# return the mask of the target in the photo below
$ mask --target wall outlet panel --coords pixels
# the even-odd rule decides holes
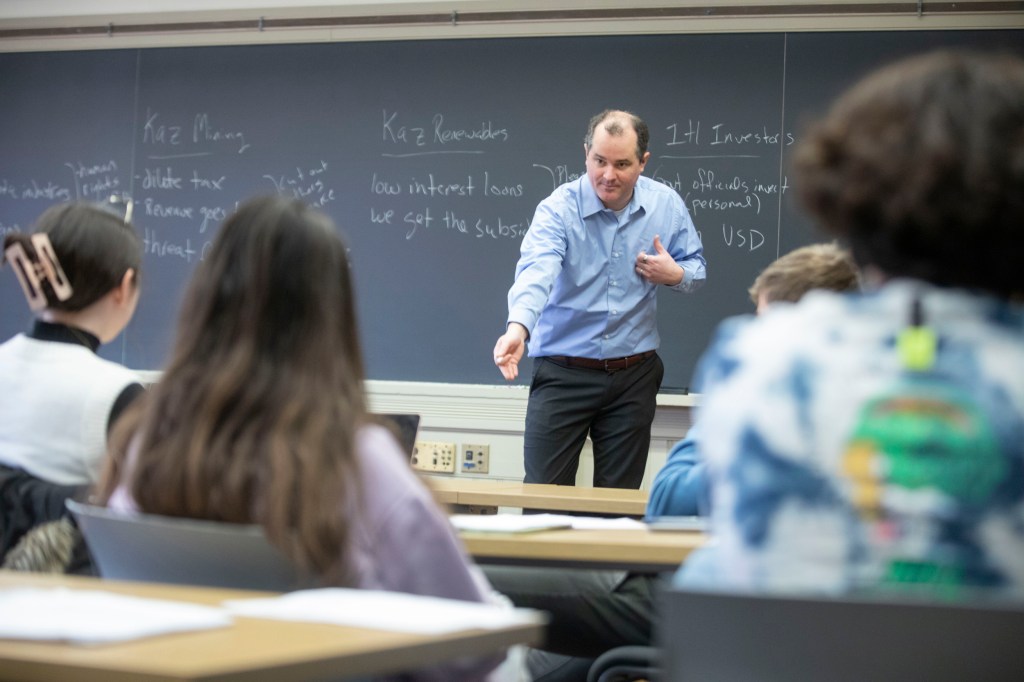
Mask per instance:
[[[463,444],[462,449],[462,455],[460,461],[461,470],[466,473],[471,473],[486,474],[489,470],[489,445],[481,444]]]
[[[455,473],[455,464],[457,447],[455,443],[430,441],[416,441],[411,460],[413,468],[422,471],[440,473]]]

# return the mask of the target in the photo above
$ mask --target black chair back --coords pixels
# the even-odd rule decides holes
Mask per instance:
[[[1024,646],[1020,646],[1024,625],[1024,603],[984,601],[961,603],[910,600],[905,597],[821,598],[672,590],[665,593],[664,617],[659,630],[666,675],[660,679],[671,681],[713,680],[717,682],[904,682],[911,679],[944,682],[1021,680],[1024,676]]]

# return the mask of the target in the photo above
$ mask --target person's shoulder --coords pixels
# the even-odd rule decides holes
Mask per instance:
[[[24,348],[26,336],[23,334],[19,333],[0,343],[0,355],[17,353],[19,348]]]
[[[82,345],[58,341],[40,340],[19,334],[1,346],[5,352],[16,354],[39,368],[55,374],[62,373],[66,381],[80,381],[85,384],[92,385],[97,383],[105,385],[112,383],[122,385],[142,382],[138,373],[117,362],[101,357],[90,349]]]
[[[90,352],[84,361],[92,364],[95,368],[96,373],[106,377],[111,381],[115,383],[122,383],[126,385],[133,383],[142,383],[141,377],[136,371],[132,370],[117,362],[103,358],[95,354]]]
[[[380,424],[368,423],[360,427],[356,436],[356,456],[363,473],[366,485],[372,487],[378,486],[395,487],[412,484],[416,477],[405,453],[391,432]]]
[[[768,328],[783,327],[794,324],[825,324],[831,321],[841,321],[850,317],[864,314],[874,308],[874,294],[863,294],[859,292],[840,292],[822,289],[809,290],[798,302],[777,301],[772,303],[764,314],[757,316],[758,323]]]
[[[7,352],[15,352],[22,353],[27,352],[32,349],[44,347],[40,345],[46,342],[36,341],[24,333],[17,333],[0,344],[0,351]]]
[[[712,339],[698,366],[698,370],[704,381],[714,378],[718,380],[731,375],[739,368],[754,365],[763,370],[783,367],[794,359],[821,345],[838,327],[850,323],[852,310],[857,306],[843,295],[824,291],[822,297],[806,295],[799,303],[776,303],[763,315],[748,314],[726,318],[717,326]]]

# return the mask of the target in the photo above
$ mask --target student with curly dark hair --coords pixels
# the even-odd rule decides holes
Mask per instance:
[[[702,450],[711,477],[713,548],[693,554],[680,573],[680,582],[752,589],[839,592],[880,587],[947,594],[974,587],[1021,593],[1024,588],[1024,326],[1024,312],[1010,300],[1022,290],[1017,254],[1024,225],[1024,61],[1016,57],[940,51],[897,63],[871,75],[841,97],[797,148],[795,186],[824,229],[848,244],[866,279],[866,292],[851,296],[816,295],[756,320],[724,323],[700,365],[706,397],[700,411]]]

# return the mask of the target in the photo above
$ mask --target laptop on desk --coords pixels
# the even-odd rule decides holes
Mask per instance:
[[[136,513],[123,513],[70,500],[66,504],[82,533],[101,577],[111,579],[276,591],[285,591],[312,586],[311,582],[301,578],[291,563],[268,542],[261,527]]]
[[[659,637],[666,668],[662,681],[765,682],[958,682],[975,681],[998,682],[1024,679],[1024,602],[993,601],[961,603],[866,598],[842,598],[780,596],[692,591],[675,588],[666,591]]]
[[[398,438],[400,444],[407,455],[411,456],[415,448],[415,444],[420,420],[420,415],[411,413],[405,414],[391,413],[389,414],[377,414],[376,416],[380,418],[390,425]]]

